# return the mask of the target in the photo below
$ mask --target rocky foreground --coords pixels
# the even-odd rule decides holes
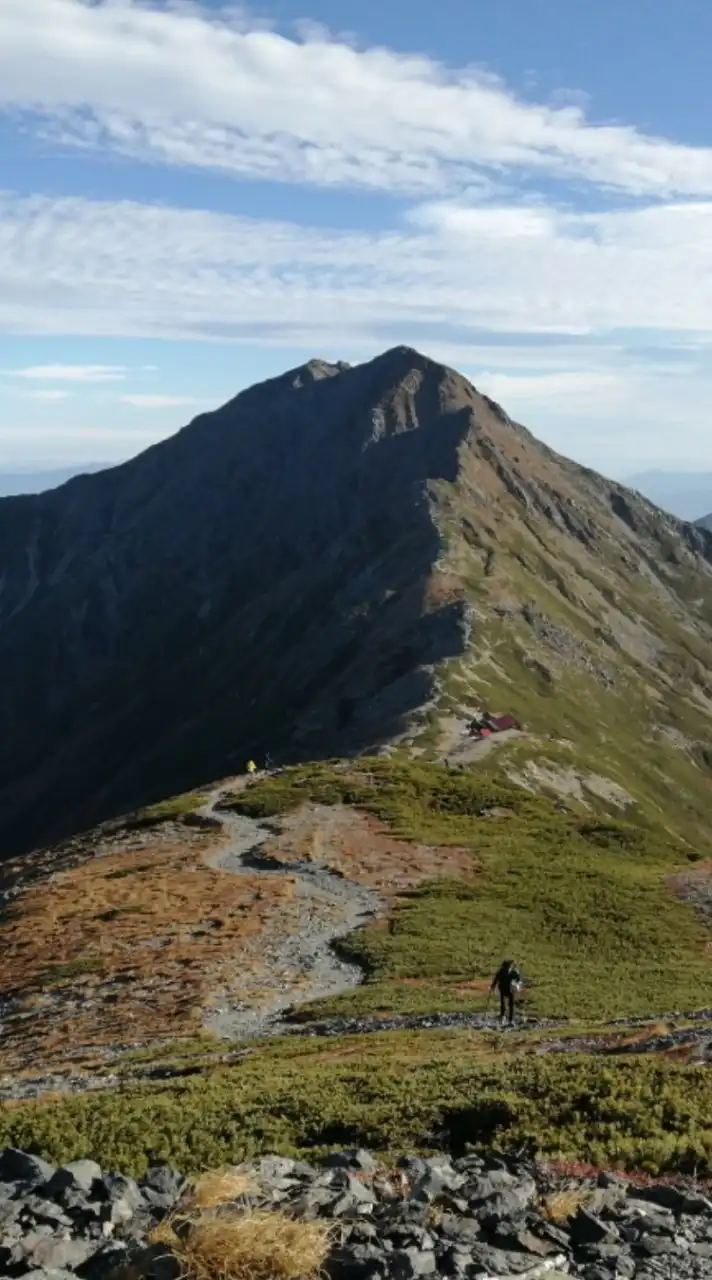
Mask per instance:
[[[272,1155],[242,1165],[223,1179],[223,1195],[200,1196],[182,1175],[164,1165],[153,1167],[140,1182],[102,1169],[87,1158],[55,1169],[36,1156],[11,1148],[0,1154],[0,1275],[35,1280],[107,1280],[114,1276],[171,1280],[187,1274],[180,1243],[197,1236],[207,1219],[227,1226],[257,1213],[267,1225],[275,1213],[297,1221],[330,1224],[321,1270],[333,1280],[418,1280],[422,1277],[462,1280],[516,1276],[526,1280],[567,1276],[593,1280],[699,1280],[712,1277],[712,1201],[695,1188],[658,1184],[641,1186],[607,1173],[594,1178],[568,1178],[526,1162],[469,1154],[462,1158],[406,1156],[387,1169],[365,1150],[334,1152],[316,1166]],[[251,1269],[246,1265],[214,1273],[242,1278]],[[263,1257],[259,1280],[277,1273]],[[296,1280],[302,1271],[281,1271]]]

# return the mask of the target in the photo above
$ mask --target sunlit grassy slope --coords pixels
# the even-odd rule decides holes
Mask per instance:
[[[485,999],[452,989],[464,979],[485,979],[505,954],[517,956],[527,977],[526,1009],[529,1014],[595,1018],[703,1006],[709,999],[711,971],[706,930],[689,905],[678,902],[666,878],[689,861],[690,851],[662,832],[606,816],[559,811],[551,800],[472,770],[452,773],[439,764],[378,759],[351,764],[327,763],[289,770],[248,790],[233,801],[238,811],[257,817],[275,816],[306,800],[362,806],[388,822],[400,838],[432,844],[470,847],[477,873],[470,883],[436,879],[403,897],[389,926],[377,924],[351,937],[347,949],[367,967],[366,985],[315,1008],[310,1013],[479,1007]],[[406,980],[424,979],[422,988]]]
[[[504,1151],[532,1150],[541,1156],[660,1171],[685,1170],[703,1175],[712,1171],[712,1074],[706,1069],[639,1060],[614,1063],[598,1058],[510,1056],[470,1035],[424,1033],[324,1042],[273,1042],[239,1067],[188,1080],[26,1106],[0,1113],[0,1146],[10,1143],[35,1150],[57,1162],[91,1154],[105,1166],[139,1174],[153,1160],[169,1160],[187,1172],[230,1164],[263,1152],[297,1153],[310,1157],[335,1146],[367,1145],[385,1154],[472,1142]]]

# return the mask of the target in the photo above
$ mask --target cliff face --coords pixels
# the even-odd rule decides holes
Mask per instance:
[[[634,494],[552,454],[459,375],[404,347],[355,368],[316,361],[253,388],[121,467],[75,479],[51,493],[0,500],[0,839],[5,852],[17,851],[119,811],[233,771],[268,751],[281,760],[358,752],[419,731],[425,710],[442,706],[442,672],[463,663],[470,694],[488,694],[482,659],[505,646],[492,690],[515,705],[547,678],[541,650],[555,628],[597,690],[596,667],[610,666],[615,680],[644,679],[657,687],[659,654],[692,644],[700,717],[709,716],[702,691],[712,667],[712,534],[668,518]],[[516,658],[522,634],[531,663]],[[647,648],[648,658],[629,652],[634,643]]]

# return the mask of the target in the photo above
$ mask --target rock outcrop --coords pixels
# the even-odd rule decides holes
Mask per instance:
[[[302,1221],[325,1220],[331,1223],[323,1272],[333,1280],[419,1280],[423,1277],[469,1280],[516,1276],[524,1280],[560,1280],[564,1275],[589,1280],[658,1280],[666,1266],[677,1280],[702,1280],[712,1274],[712,1201],[698,1190],[682,1184],[636,1183],[604,1172],[595,1178],[565,1176],[526,1162],[468,1153],[457,1158],[405,1156],[387,1169],[366,1150],[334,1151],[317,1166],[279,1156],[264,1156],[231,1170],[233,1190],[199,1200],[181,1175],[165,1165],[152,1168],[140,1181],[103,1170],[88,1158],[54,1169],[36,1156],[9,1148],[0,1155],[0,1269],[4,1275],[33,1280],[108,1280],[130,1264],[132,1276],[153,1280],[177,1280],[182,1273],[180,1240],[189,1242],[207,1220],[219,1219],[224,1227],[256,1210]],[[156,1240],[155,1229],[169,1216],[171,1227]]]

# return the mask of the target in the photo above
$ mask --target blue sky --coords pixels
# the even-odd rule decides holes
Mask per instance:
[[[400,0],[274,0],[253,9],[207,3],[140,4],[125,0],[1,0],[0,31],[0,467],[6,469],[123,459],[254,382],[314,356],[359,361],[404,341],[460,369],[556,449],[617,476],[651,467],[712,470],[712,95],[708,70],[712,20],[710,0],[600,0],[596,5],[556,0],[443,0],[414,8]]]

